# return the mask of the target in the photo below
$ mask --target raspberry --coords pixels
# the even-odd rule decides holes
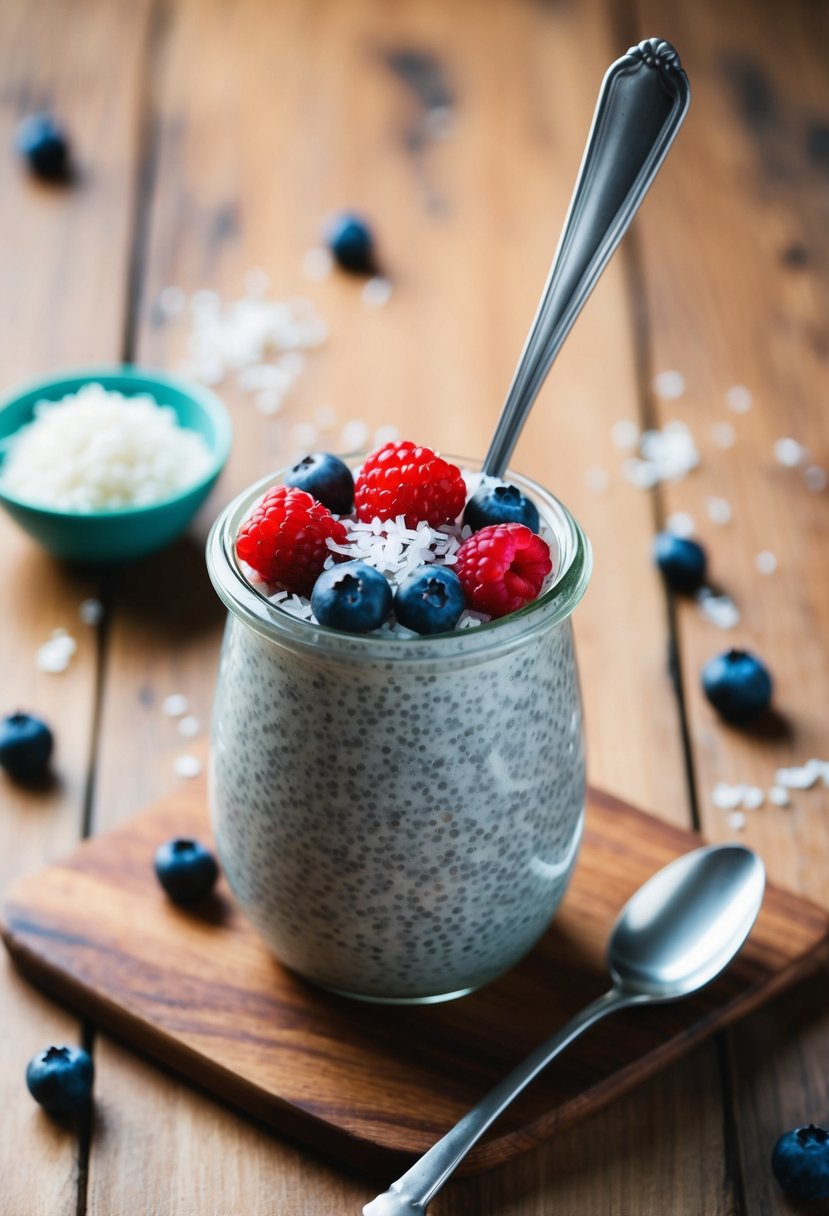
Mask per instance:
[[[549,545],[524,524],[508,523],[486,526],[467,539],[458,550],[455,570],[462,584],[468,607],[497,619],[515,611],[537,598],[545,578],[552,569]]]
[[[414,528],[421,520],[433,527],[455,520],[463,508],[466,496],[466,488],[459,469],[441,458],[429,448],[420,447],[409,441],[387,443],[368,457],[356,478],[355,489],[355,505],[358,518],[365,523],[376,517],[385,521],[403,514],[407,527]]]
[[[242,525],[237,536],[236,549],[238,557],[252,567],[269,583],[291,592],[309,595],[330,551],[326,543],[329,538],[340,544],[346,543],[347,534],[343,524],[334,518],[328,510],[305,491],[279,484],[268,491]]]

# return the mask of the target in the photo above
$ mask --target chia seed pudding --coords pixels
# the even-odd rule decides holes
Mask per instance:
[[[231,888],[250,921],[284,965],[323,987],[365,1000],[414,1003],[447,999],[476,989],[512,967],[543,935],[564,895],[576,861],[583,826],[585,779],[581,708],[570,615],[586,589],[591,563],[589,544],[568,510],[540,486],[510,473],[510,480],[535,501],[555,556],[554,580],[536,601],[498,620],[434,637],[345,634],[290,615],[251,586],[234,552],[238,525],[277,475],[243,493],[216,521],[208,543],[208,568],[217,592],[230,610],[216,691],[210,771],[210,798],[219,855]]]

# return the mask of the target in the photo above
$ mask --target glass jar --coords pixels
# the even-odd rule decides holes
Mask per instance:
[[[582,711],[570,617],[587,587],[592,559],[587,539],[567,509],[539,485],[511,473],[508,479],[533,498],[552,536],[555,582],[539,599],[506,618],[449,634],[408,639],[350,635],[294,618],[267,600],[246,581],[234,554],[237,529],[255,501],[281,476],[272,476],[244,492],[221,513],[208,537],[207,558],[211,580],[229,612],[215,697],[210,770],[210,800],[218,852],[229,884],[247,917],[285,966],[325,988],[370,1001],[413,1003],[450,999],[478,988],[513,966],[545,932],[569,883],[582,833],[585,799]],[[453,458],[464,469],[475,462]]]

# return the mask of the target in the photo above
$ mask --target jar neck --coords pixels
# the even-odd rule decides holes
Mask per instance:
[[[234,548],[239,527],[253,506],[270,487],[281,482],[288,469],[283,469],[243,491],[219,514],[209,534],[206,552],[208,572],[217,594],[236,619],[276,645],[348,663],[378,662],[402,666],[439,661],[460,661],[465,664],[521,647],[539,634],[568,618],[586,591],[593,563],[589,542],[578,523],[562,503],[538,484],[509,470],[504,477],[533,499],[552,535],[555,578],[553,585],[540,597],[515,613],[470,629],[430,637],[398,638],[391,635],[353,635],[301,620],[280,609],[252,586],[241,569]],[[477,469],[479,462],[457,457],[448,457],[464,469]]]

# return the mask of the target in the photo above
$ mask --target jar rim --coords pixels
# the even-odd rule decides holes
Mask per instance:
[[[301,619],[279,608],[248,581],[235,554],[235,539],[240,525],[256,501],[292,467],[288,465],[250,485],[225,506],[212,525],[206,545],[206,559],[209,576],[220,599],[233,615],[275,644],[357,662],[379,660],[396,664],[477,655],[498,650],[508,651],[524,644],[528,639],[569,617],[586,591],[592,569],[592,551],[586,534],[565,505],[538,483],[508,468],[503,477],[531,494],[553,532],[558,551],[559,571],[549,590],[514,613],[469,629],[404,639],[390,634],[351,634]],[[479,470],[480,461],[450,455],[445,458],[463,468]],[[346,463],[357,463],[367,455],[363,452],[345,456]]]

